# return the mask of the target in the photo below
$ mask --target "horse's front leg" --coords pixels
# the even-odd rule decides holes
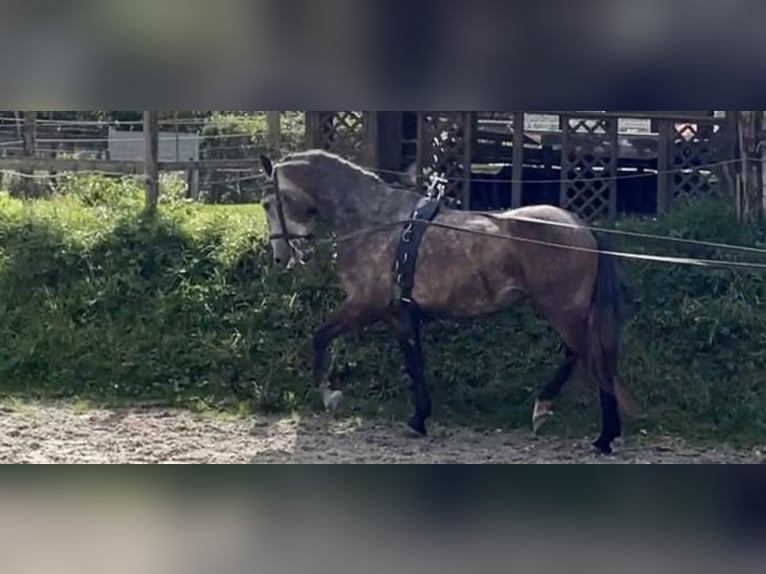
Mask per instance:
[[[367,306],[348,301],[337,313],[317,330],[313,342],[314,356],[313,375],[315,387],[320,390],[326,411],[332,413],[336,412],[342,401],[343,395],[341,391],[332,389],[327,379],[327,357],[329,348],[333,341],[352,330],[373,322],[377,316]]]

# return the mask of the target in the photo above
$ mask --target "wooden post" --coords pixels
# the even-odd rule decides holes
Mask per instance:
[[[611,147],[611,154],[609,168],[609,209],[608,220],[611,225],[616,221],[617,215],[618,198],[619,186],[618,187],[620,146],[619,139],[619,118],[613,118],[607,121],[610,149]]]
[[[511,205],[514,209],[522,207],[523,197],[524,161],[525,121],[525,112],[514,112],[513,119],[513,171],[512,179],[514,180],[512,184],[512,198]]]
[[[274,154],[276,156],[280,157],[283,155],[281,151],[281,112],[277,111],[267,111],[266,116],[268,128],[268,133],[270,153]]]
[[[672,191],[670,183],[672,180],[672,174],[670,174],[672,139],[674,130],[670,120],[662,119],[658,121],[658,178],[657,201],[657,210],[658,214],[664,213],[670,208],[672,201]]]
[[[200,185],[200,172],[199,167],[196,166],[188,170],[187,175],[187,182],[188,196],[191,200],[195,201],[199,199]]]
[[[369,144],[375,146],[375,152],[371,154],[370,160],[375,162],[369,166],[380,171],[379,175],[386,181],[400,183],[406,183],[406,178],[400,173],[412,166],[403,164],[403,149],[404,133],[403,129],[404,119],[404,112],[398,111],[377,111],[371,112],[369,133],[371,138]]]
[[[150,213],[156,210],[159,198],[159,124],[157,111],[144,111],[144,134],[145,148],[144,167],[146,190],[146,198],[145,209]]]
[[[34,158],[36,154],[36,129],[37,111],[24,111],[23,116],[22,138],[23,140],[23,155],[28,158]],[[36,183],[34,179],[34,171],[21,172],[22,181],[20,182],[22,197],[29,198],[36,196]]]
[[[305,119],[305,140],[304,144],[309,150],[317,147],[316,143],[318,139],[319,123],[318,116],[319,112],[307,111],[304,113]]]
[[[324,126],[334,116],[334,112],[306,112],[305,116],[306,120],[306,131],[305,135],[306,141],[306,147],[310,149],[328,149],[332,148],[333,140],[332,142],[333,134],[323,134]],[[329,136],[329,139],[325,139],[325,135]]]
[[[175,110],[174,117],[174,123],[175,145],[175,161],[181,161],[180,152],[180,145],[179,122],[179,112]]]
[[[14,111],[15,122],[16,130],[16,137],[19,141],[23,139],[22,116],[20,111]]]
[[[418,189],[422,190],[426,181],[424,177],[424,170],[427,166],[427,157],[430,151],[431,143],[427,139],[427,125],[425,112],[417,112],[417,118],[418,127],[417,130],[417,148],[416,171],[416,185]]]
[[[559,207],[566,207],[568,202],[569,185],[570,183],[568,178],[569,174],[570,163],[568,158],[570,149],[570,116],[563,114],[560,116],[561,134],[561,163],[560,186]],[[544,178],[552,180],[548,173],[548,158],[544,159],[545,167],[545,173]],[[543,146],[543,156],[547,156],[547,150],[550,146]]]
[[[362,165],[373,170],[380,168],[379,153],[379,113],[372,111],[364,111],[362,120],[363,124],[362,137]]]
[[[740,183],[738,197],[738,211],[741,221],[745,223],[752,223],[764,216],[762,208],[763,203],[762,196],[763,187],[760,160],[759,142],[761,127],[761,119],[762,113],[757,111],[739,111],[738,118],[739,158],[741,163],[740,176]]]
[[[726,162],[719,169],[721,180],[726,187],[722,190],[726,197],[736,204],[738,200],[738,166],[730,160],[738,158],[738,136],[737,119],[738,113],[735,111],[725,111],[723,124],[721,125],[720,142],[717,151],[716,161]]]
[[[472,172],[473,154],[474,124],[476,120],[476,114],[472,112],[466,112],[463,117],[464,133],[463,143],[464,149],[464,157],[463,161],[464,167],[462,197],[463,195],[463,210],[470,210],[472,201]]]
[[[763,137],[763,126],[761,126],[761,132],[758,138],[759,139],[758,146],[761,151],[761,214],[766,217],[766,146]]]

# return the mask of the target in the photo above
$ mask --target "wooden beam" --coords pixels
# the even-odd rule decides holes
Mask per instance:
[[[521,208],[523,200],[524,157],[525,131],[525,112],[514,112],[513,119],[513,174],[512,179],[514,180],[511,187],[512,199],[511,204],[513,208]]]
[[[740,171],[741,176],[739,192],[738,211],[742,223],[754,223],[763,217],[762,204],[763,206],[762,193],[763,188],[759,144],[761,127],[762,113],[758,111],[738,111],[738,123],[740,159],[741,164]]]
[[[146,190],[146,203],[145,207],[147,211],[151,212],[155,210],[157,206],[159,198],[159,125],[158,111],[144,111],[144,121],[143,125],[144,133],[145,150],[144,157],[144,170]]]
[[[766,124],[766,118],[764,118],[764,112],[759,111],[761,124],[758,136],[759,140],[758,147],[760,149],[761,157],[761,167],[760,171],[761,187],[761,213],[763,217],[766,217],[766,145],[764,145],[763,132],[764,124]]]
[[[404,112],[396,111],[377,111],[372,113],[375,117],[370,119],[376,124],[377,137],[372,143],[376,148],[373,168],[383,170],[380,175],[386,180],[401,183],[400,178],[397,172],[405,171],[411,165],[403,165],[403,145],[404,135],[403,130]]]
[[[23,126],[22,130],[23,146],[23,155],[29,158],[34,158],[36,154],[36,133],[37,111],[23,111]],[[36,191],[37,185],[34,176],[34,170],[29,170],[22,173],[21,189],[23,197],[30,198],[36,196]]]
[[[71,172],[84,171],[95,171],[116,174],[142,174],[144,169],[144,163],[140,161],[130,161],[95,159],[44,158],[0,157],[0,168],[9,171],[22,171],[26,170]],[[212,170],[226,170],[257,171],[259,163],[254,159],[216,159],[212,160],[202,160],[197,162],[189,160],[164,162],[158,162],[160,171],[187,171],[191,169]]]
[[[568,174],[571,162],[569,160],[570,132],[569,121],[571,116],[565,115],[561,115],[560,120],[562,128],[561,139],[561,165],[559,206],[564,207],[568,204],[569,183]],[[547,146],[544,151],[550,150]],[[546,163],[546,169],[548,169],[547,161]]]
[[[670,172],[674,130],[672,124],[669,120],[659,120],[658,124],[659,138],[658,165],[657,212],[661,214],[669,210],[673,202],[675,188],[672,184],[672,175]]]
[[[476,114],[472,112],[464,112],[463,117],[464,134],[463,143],[464,148],[463,151],[464,155],[463,160],[464,169],[463,178],[462,192],[463,210],[471,210],[472,192],[472,169],[473,151],[474,129],[474,123],[476,119]]]
[[[377,169],[381,167],[380,164],[379,151],[380,145],[379,141],[380,119],[379,113],[374,111],[363,111],[362,150],[362,165],[371,169]]]
[[[423,176],[423,171],[426,166],[427,156],[430,150],[430,142],[428,142],[426,133],[427,129],[426,112],[417,112],[417,147],[416,170],[416,186],[421,190],[426,182]]]
[[[282,157],[281,146],[281,111],[267,111],[266,116],[268,128],[269,148],[270,153],[271,153],[278,157]]]
[[[660,118],[668,120],[675,123],[696,123],[700,124],[713,123],[720,123],[721,119],[700,111],[700,115],[691,114],[687,112],[662,112],[664,111],[650,112],[642,111],[638,112],[624,111],[609,111],[605,112],[579,111],[525,111],[530,115],[554,115],[575,117],[585,119],[598,119],[611,118],[632,119],[655,120]]]
[[[322,112],[312,111],[307,111],[305,114],[305,144],[308,149],[313,149],[321,147],[321,116]]]
[[[618,183],[619,159],[619,123],[618,119],[614,118],[607,122],[609,131],[609,139],[611,152],[609,166],[609,207],[608,220],[610,224],[615,223],[617,216]]]

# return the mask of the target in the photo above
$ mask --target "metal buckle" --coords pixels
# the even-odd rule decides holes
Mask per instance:
[[[405,243],[409,243],[412,241],[413,229],[413,224],[409,223],[407,227],[405,229],[402,235],[402,242]]]
[[[302,238],[295,238],[287,240],[290,249],[291,248],[295,257],[296,255],[299,263],[303,266],[307,265],[310,259],[309,255],[310,253],[310,247],[305,250],[301,248],[298,242]]]

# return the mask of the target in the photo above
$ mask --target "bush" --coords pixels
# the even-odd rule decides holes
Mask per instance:
[[[673,421],[673,428],[688,428],[704,435],[719,434],[723,436],[766,436],[766,389],[763,376],[766,371],[766,277],[762,271],[739,271],[633,262],[626,266],[632,313],[628,327],[625,371],[632,384],[651,406],[654,419]],[[627,221],[621,228],[689,239],[763,247],[766,228],[740,226],[726,203],[707,201],[686,206],[655,222]],[[683,245],[670,249],[643,241],[624,240],[620,248],[637,252],[643,251],[704,259],[766,261],[762,256],[717,249]]]
[[[310,335],[340,300],[329,263],[291,275],[271,268],[262,213],[257,206],[203,206],[178,203],[163,206],[155,220],[143,219],[139,210],[120,201],[95,202],[93,193],[82,191],[56,200],[24,203],[4,197],[0,198],[0,380],[2,393],[42,397],[80,397],[112,402],[138,399],[188,405],[202,402],[220,405],[245,403],[256,410],[283,411],[308,407],[315,399],[310,383]],[[631,305],[624,364],[625,379],[649,408],[651,428],[702,436],[763,440],[766,435],[766,399],[762,386],[766,357],[765,281],[760,274],[630,262],[625,265]],[[560,358],[558,341],[549,326],[525,306],[496,318],[461,324],[428,324],[424,341],[437,414],[444,417],[527,428],[534,394],[554,372]],[[409,401],[409,387],[395,343],[386,330],[377,326],[337,343],[332,378],[345,386],[355,408],[365,412],[402,415]],[[622,228],[753,245],[763,238],[762,230],[739,227],[719,204],[703,204],[680,210],[657,222],[624,221]],[[598,418],[598,409],[562,405],[560,411],[571,413],[557,424],[560,431],[591,431]],[[685,247],[669,249],[637,240],[621,240],[614,248],[704,256],[725,256],[712,250]],[[95,197],[111,196],[112,190],[100,190]]]
[[[145,202],[145,191],[139,178],[131,176],[115,177],[107,177],[95,174],[79,173],[65,175],[56,189],[58,194],[74,199],[85,207],[96,208],[118,208],[131,209],[140,211]],[[160,173],[160,202],[164,204],[175,205],[186,201],[187,189],[187,183],[178,174],[164,172]]]

